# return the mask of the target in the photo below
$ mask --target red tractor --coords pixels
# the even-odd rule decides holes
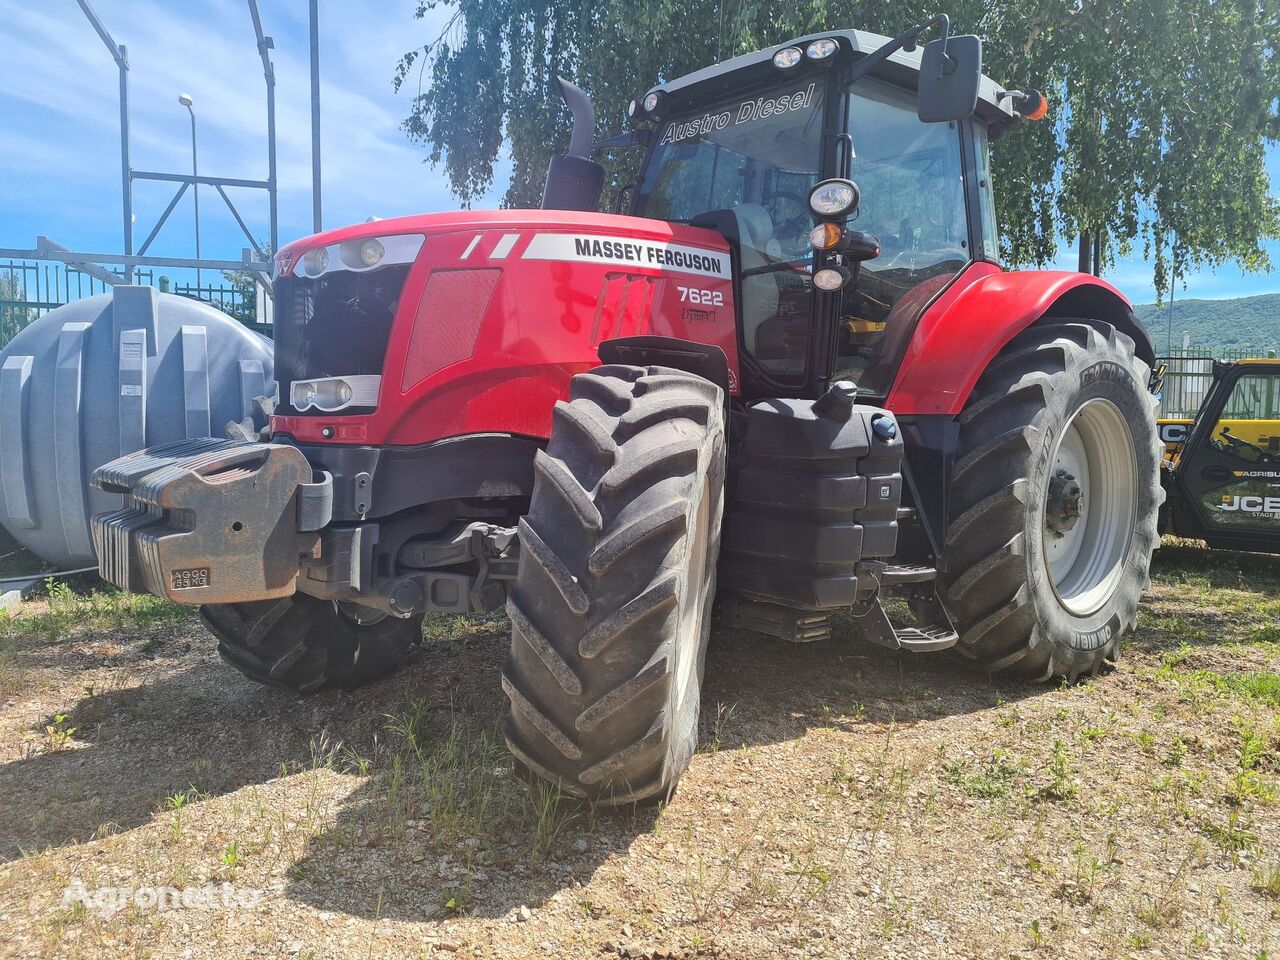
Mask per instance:
[[[1152,347],[1121,293],[1084,273],[1005,272],[998,264],[988,144],[1045,110],[1040,94],[1006,90],[981,74],[979,38],[949,35],[942,17],[892,40],[858,31],[829,31],[720,63],[656,87],[631,105],[632,132],[593,144],[591,106],[579,89],[562,85],[576,121],[569,153],[551,161],[543,209],[448,213],[375,221],[298,240],[276,254],[275,353],[280,392],[267,439],[189,440],[150,449],[103,466],[95,484],[124,495],[123,509],[94,518],[102,575],[121,586],[199,605],[225,659],[254,680],[301,691],[371,682],[398,668],[428,612],[475,613],[506,607],[513,629],[502,684],[511,702],[506,737],[519,766],[574,795],[612,804],[667,797],[696,749],[702,670],[714,600],[727,625],[801,642],[828,637],[832,611],[852,609],[865,638],[894,650],[954,650],[978,668],[1043,680],[1093,674],[1115,657],[1146,586],[1162,497],[1151,379]],[[630,146],[645,151],[638,178],[619,193],[616,213],[598,213],[604,173],[593,155]],[[885,598],[901,597],[915,622],[885,615]]]

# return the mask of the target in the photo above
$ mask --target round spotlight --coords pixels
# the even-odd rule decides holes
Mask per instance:
[[[634,121],[642,118],[643,114],[640,102],[636,99],[631,99],[628,104],[627,109],[627,115],[629,119]]]
[[[667,100],[667,96],[665,92],[660,90],[656,90],[647,94],[643,101],[643,106],[645,113],[650,115],[660,113],[664,108]]]
[[[814,41],[808,45],[805,51],[805,55],[810,59],[816,61],[825,60],[835,55],[838,51],[838,44],[833,39],[826,38]]]
[[[330,258],[328,248],[320,247],[307,252],[303,258],[303,265],[307,274],[313,277],[323,274],[328,268]]]
[[[823,181],[813,187],[809,195],[809,207],[814,215],[823,218],[837,219],[852,215],[857,210],[860,199],[860,192],[856,184],[849,180],[836,178]]]
[[[829,221],[820,224],[813,228],[809,235],[810,244],[815,250],[830,250],[838,246],[843,237],[843,231],[838,224]]]
[[[786,47],[776,52],[773,58],[773,63],[776,68],[783,70],[788,70],[793,68],[799,64],[803,59],[804,55],[803,51],[798,47]]]
[[[383,258],[385,254],[385,249],[382,243],[376,238],[370,238],[361,243],[358,250],[359,260],[366,267],[372,267],[377,265]]]
[[[836,292],[843,288],[849,281],[851,275],[845,267],[837,265],[823,268],[815,272],[812,279],[815,286],[826,292]]]

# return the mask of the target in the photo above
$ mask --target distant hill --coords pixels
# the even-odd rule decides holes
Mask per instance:
[[[1280,293],[1225,300],[1175,299],[1173,309],[1172,339],[1174,350],[1181,349],[1184,333],[1190,333],[1190,345],[1195,348],[1216,348],[1261,350],[1280,349]],[[1153,304],[1135,305],[1135,314],[1148,330],[1159,352],[1165,350],[1168,328],[1168,305],[1158,308]]]

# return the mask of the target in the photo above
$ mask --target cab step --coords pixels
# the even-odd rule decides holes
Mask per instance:
[[[877,597],[859,615],[859,624],[867,640],[890,649],[908,650],[914,652],[932,652],[950,648],[958,642],[958,634],[951,625],[945,613],[939,606],[937,613],[942,622],[912,627],[897,627],[890,620],[880,601]]]
[[[880,582],[883,587],[895,586],[905,584],[930,582],[937,579],[937,571],[935,567],[915,564],[907,564],[903,565],[888,565],[880,575]]]
[[[932,626],[924,628],[895,628],[894,632],[899,648],[919,652],[933,652],[950,648],[958,642],[959,636],[950,626]]]

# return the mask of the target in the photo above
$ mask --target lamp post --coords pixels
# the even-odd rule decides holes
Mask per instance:
[[[192,169],[193,177],[198,176],[196,137],[196,122],[193,109],[193,99],[189,94],[181,93],[178,98],[179,104],[185,107],[190,115],[191,125],[192,159]],[[195,222],[195,254],[197,260],[201,259],[200,236],[200,223],[198,183],[193,182],[192,186],[193,190]],[[197,297],[200,298],[202,281],[200,268],[196,267]]]

